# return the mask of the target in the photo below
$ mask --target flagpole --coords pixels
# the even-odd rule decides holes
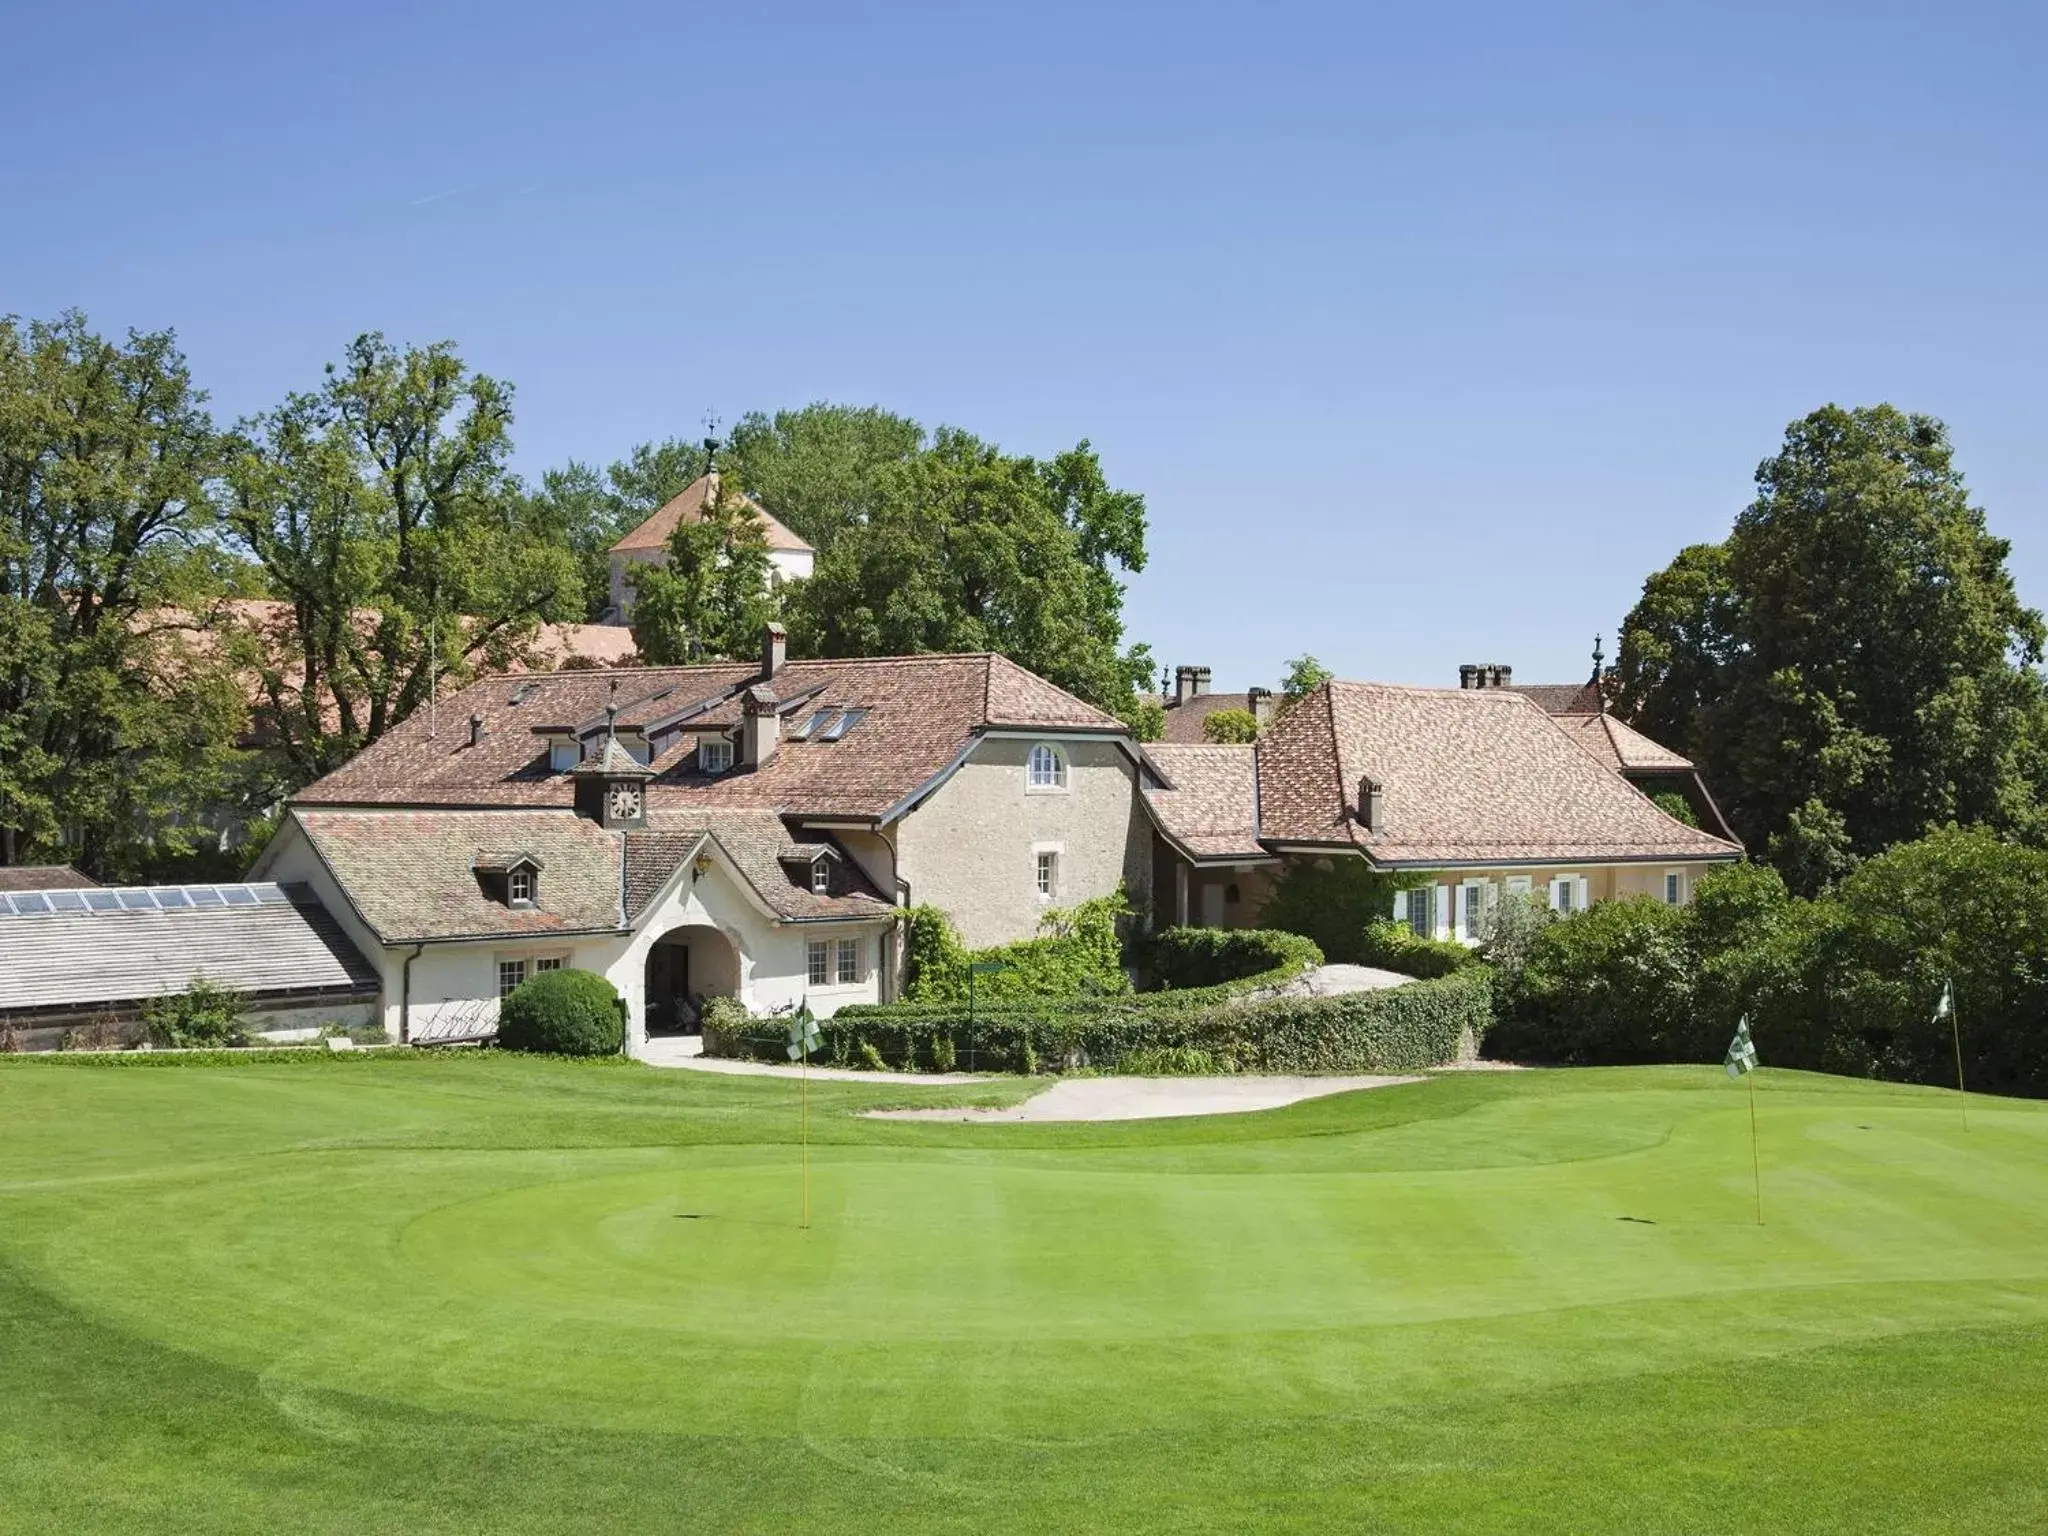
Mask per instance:
[[[801,1140],[802,1178],[802,1202],[801,1229],[809,1230],[808,1135],[808,1041],[806,1041],[801,1059],[800,1075],[802,1086]]]
[[[1963,1129],[1968,1133],[1967,1104],[1967,1094],[1964,1076],[1963,1058],[1960,1046],[1959,1013],[1954,1004],[1952,978],[1947,985],[1945,996],[1949,1004],[1949,1015],[1951,1020],[1958,1081],[1959,1100]]]
[[[1758,1225],[1764,1225],[1761,1195],[1760,1158],[1758,1143],[1754,1078],[1757,1073],[1753,1070],[1745,1074],[1748,1083],[1750,1118],[1752,1136],[1753,1176],[1755,1186],[1756,1220]]]

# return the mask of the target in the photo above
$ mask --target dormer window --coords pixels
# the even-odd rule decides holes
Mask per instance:
[[[483,895],[488,899],[514,909],[533,909],[537,904],[539,874],[542,868],[541,861],[531,853],[507,851],[479,853],[475,858],[474,867]]]
[[[536,891],[536,879],[534,871],[530,868],[523,867],[511,870],[508,874],[508,902],[514,906],[530,906],[534,903]]]
[[[720,738],[705,738],[700,741],[697,748],[697,765],[700,771],[707,774],[721,774],[731,769],[733,758],[733,749],[731,741]]]
[[[566,772],[576,767],[582,757],[580,743],[572,738],[554,740],[550,742],[549,751],[550,771],[557,773]]]
[[[814,894],[831,894],[831,873],[830,862],[824,856],[813,861],[811,866],[810,889]]]

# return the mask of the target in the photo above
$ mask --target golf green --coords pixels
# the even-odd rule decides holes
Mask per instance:
[[[391,1055],[209,1065],[0,1061],[0,1531],[1220,1530],[2041,1530],[2048,1511],[2048,1106],[1953,1094],[1767,1071],[1757,1079],[1764,1222],[1756,1221],[1747,1090],[1712,1069],[1461,1074],[1243,1117],[1073,1125],[874,1122],[854,1112],[880,1103],[1012,1101],[1028,1089],[811,1086],[809,1228],[801,1227],[796,1091],[789,1083],[505,1057]]]

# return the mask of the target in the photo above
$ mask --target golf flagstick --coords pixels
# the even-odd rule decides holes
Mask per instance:
[[[1967,1095],[1964,1076],[1963,1059],[1960,1044],[1959,1019],[1954,1006],[1952,978],[1946,981],[1934,1015],[1936,1024],[1946,1017],[1951,1024],[1957,1072],[1959,1097],[1963,1128],[1968,1132],[1967,1107]]]
[[[809,1230],[808,1117],[808,1057],[818,1043],[819,1033],[806,996],[792,1020],[788,1054],[800,1064],[801,1111],[800,1116],[801,1203],[800,1228]]]
[[[1760,1161],[1754,1087],[1754,1074],[1758,1066],[1758,1057],[1751,1039],[1748,1018],[1746,1013],[1741,1019],[1724,1061],[1729,1076],[1747,1078],[1757,1225],[1764,1225],[1761,1192]]]

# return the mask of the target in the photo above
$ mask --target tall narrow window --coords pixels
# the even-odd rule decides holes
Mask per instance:
[[[1475,943],[1482,938],[1484,922],[1484,904],[1487,887],[1485,882],[1473,881],[1460,886],[1459,938]]]
[[[530,869],[520,868],[511,871],[508,876],[509,898],[515,904],[530,904],[534,901],[535,885],[534,872]]]
[[[807,944],[807,980],[811,986],[825,986],[830,978],[830,946],[828,941],[814,940]]]
[[[1050,900],[1058,894],[1058,855],[1056,851],[1042,850],[1035,854],[1035,883],[1038,896],[1044,900]]]
[[[829,894],[831,889],[831,872],[829,862],[826,858],[821,857],[813,861],[811,868],[811,890],[818,894]]]
[[[1411,889],[1401,894],[1406,898],[1406,921],[1412,933],[1426,940],[1434,937],[1434,887],[1425,886]]]
[[[498,996],[501,1001],[525,981],[527,973],[527,962],[523,959],[501,960],[497,963],[498,982]]]
[[[843,938],[837,941],[837,958],[836,979],[839,984],[848,985],[856,983],[859,979],[859,940]]]
[[[1028,786],[1033,790],[1062,790],[1066,784],[1066,763],[1058,747],[1048,743],[1038,743],[1031,748],[1028,761]]]
[[[1669,871],[1664,875],[1664,900],[1668,905],[1677,906],[1684,904],[1684,876],[1682,871]]]

